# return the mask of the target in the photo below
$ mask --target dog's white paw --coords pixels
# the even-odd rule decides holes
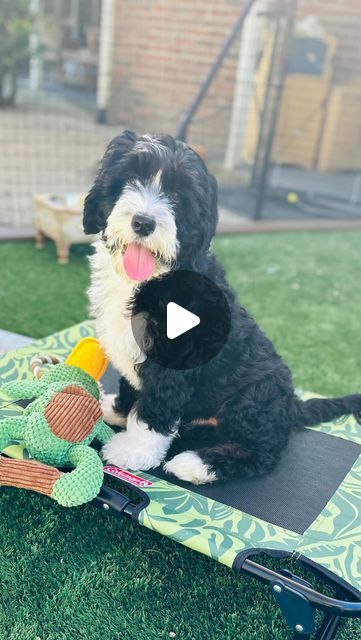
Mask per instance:
[[[163,465],[165,472],[173,475],[180,479],[197,485],[211,483],[216,481],[217,477],[215,472],[210,470],[210,467],[202,461],[198,454],[194,451],[186,451],[177,455]]]
[[[126,469],[137,470],[147,470],[159,466],[164,459],[168,449],[175,435],[166,436],[149,429],[146,424],[138,419],[135,411],[132,411],[128,417],[126,430],[115,435],[104,446],[102,450],[102,457],[107,462]]]
[[[146,470],[157,467],[161,463],[164,458],[156,452],[153,452],[148,449],[148,445],[141,447],[139,446],[135,448],[133,440],[129,433],[125,431],[117,434],[102,448],[102,457],[106,462],[125,469],[138,470]]]
[[[116,412],[114,408],[114,403],[116,398],[116,394],[104,394],[101,399],[101,406],[103,414],[103,418],[106,423],[112,426],[118,426],[125,427],[126,423],[126,417],[123,415]]]

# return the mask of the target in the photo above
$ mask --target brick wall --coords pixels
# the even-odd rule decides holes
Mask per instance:
[[[195,94],[239,13],[241,4],[239,0],[118,0],[117,5],[112,90],[109,112],[110,122],[124,124],[139,131],[160,131],[173,133],[182,113]],[[327,31],[339,38],[340,46],[335,62],[335,80],[341,81],[361,75],[361,0],[299,0],[299,18],[310,13],[319,16]],[[192,143],[204,146],[208,154],[221,156],[224,150],[228,134],[230,112],[232,104],[238,49],[238,41],[233,48],[191,128],[189,138]]]
[[[141,131],[160,131],[173,133],[183,111],[189,104],[201,83],[240,11],[240,0],[123,0],[117,3],[117,11],[111,105],[109,113],[111,122],[117,121]],[[237,59],[237,45],[226,61],[211,91],[197,117],[198,123],[193,125],[190,135],[193,143],[201,144],[216,150],[222,145],[227,134]]]

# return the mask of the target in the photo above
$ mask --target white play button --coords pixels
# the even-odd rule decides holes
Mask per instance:
[[[167,337],[172,340],[190,330],[200,324],[200,317],[187,310],[181,306],[173,302],[169,302],[167,305]]]

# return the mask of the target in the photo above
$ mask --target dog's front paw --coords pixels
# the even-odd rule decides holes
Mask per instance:
[[[103,418],[105,422],[109,425],[114,426],[125,427],[126,423],[126,417],[115,410],[115,404],[116,394],[104,394],[101,399],[101,407],[103,414]]]
[[[128,417],[127,426],[127,430],[119,433],[114,436],[104,446],[102,450],[102,457],[107,462],[126,469],[137,470],[147,470],[159,466],[164,459],[174,435],[166,436],[148,428],[144,422],[138,420],[134,410]]]
[[[125,469],[140,470],[145,470],[153,468],[159,465],[163,458],[149,451],[147,445],[143,447],[139,446],[134,446],[133,440],[128,432],[124,431],[117,434],[102,448],[102,456],[105,461]]]

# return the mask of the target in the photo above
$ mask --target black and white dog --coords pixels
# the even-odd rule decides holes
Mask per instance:
[[[239,305],[225,278],[222,268],[210,251],[210,244],[215,232],[217,220],[217,184],[200,157],[185,144],[167,135],[140,136],[126,130],[109,144],[92,187],[85,201],[84,228],[88,234],[103,232],[91,259],[92,273],[90,299],[99,338],[115,367],[121,373],[119,395],[105,398],[104,415],[109,424],[126,426],[126,430],[118,432],[103,449],[104,460],[124,468],[148,470],[164,463],[165,470],[183,480],[198,484],[227,480],[235,476],[264,474],[274,467],[287,443],[291,428],[310,426],[361,410],[361,394],[335,399],[313,399],[303,402],[295,396],[290,371],[247,311]],[[137,300],[143,284],[180,268],[203,274],[218,285],[226,297],[231,311],[231,327],[228,340],[219,354],[207,364],[187,371],[164,368],[152,360],[145,359],[132,334],[129,308],[137,309]]]

